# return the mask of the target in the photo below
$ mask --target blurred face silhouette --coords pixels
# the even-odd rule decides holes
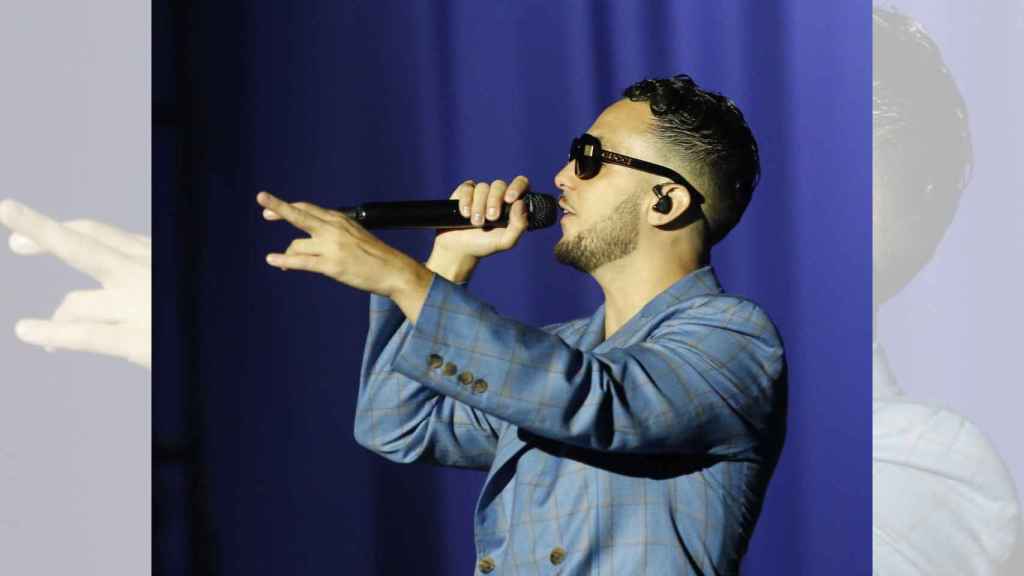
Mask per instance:
[[[901,291],[933,257],[954,218],[961,194],[970,176],[973,155],[966,105],[938,47],[919,24],[901,14],[876,8],[873,12],[873,130],[872,185],[873,283],[875,306],[879,305]]]
[[[607,163],[603,164],[595,177],[581,180],[575,173],[574,161],[569,160],[553,180],[562,193],[560,203],[566,211],[561,220],[563,234],[554,251],[558,261],[588,273],[633,253],[638,245],[645,205],[643,201],[645,192],[649,193],[652,186],[666,179],[626,167]],[[656,143],[648,131],[652,118],[647,103],[621,100],[604,110],[586,132],[600,139],[603,149],[654,162],[658,161]]]

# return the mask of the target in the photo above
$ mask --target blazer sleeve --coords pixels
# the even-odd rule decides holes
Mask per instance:
[[[748,301],[727,296],[709,297],[662,321],[646,340],[598,353],[573,348],[556,335],[500,316],[489,307],[441,277],[434,277],[418,321],[397,345],[392,366],[396,372],[464,405],[545,438],[599,451],[639,453],[680,453],[726,457],[747,457],[766,444],[781,446],[785,416],[785,361],[781,341],[773,324],[759,307]],[[465,371],[472,378],[457,378]],[[457,370],[443,370],[451,363]]]
[[[448,397],[394,370],[393,365],[396,355],[410,335],[411,327],[398,307],[388,298],[371,295],[369,328],[363,357],[354,426],[354,437],[359,444],[394,462],[425,462],[440,465],[481,469],[488,469],[494,457],[500,430],[505,424],[486,414],[459,401]]]

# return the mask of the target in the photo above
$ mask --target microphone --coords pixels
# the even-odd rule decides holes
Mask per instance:
[[[339,208],[341,212],[367,229],[458,229],[481,228],[487,229],[507,226],[511,204],[503,203],[499,218],[492,221],[487,219],[482,226],[474,226],[470,220],[459,213],[457,200],[370,202],[351,207]],[[537,193],[526,193],[521,197],[525,205],[528,225],[526,229],[531,230],[548,227],[555,223],[557,216],[557,201],[552,195]]]

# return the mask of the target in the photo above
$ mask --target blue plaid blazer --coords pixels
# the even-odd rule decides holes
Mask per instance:
[[[418,322],[413,326],[389,299],[373,296],[355,420],[355,440],[393,462],[421,462],[489,470],[475,513],[476,574],[528,575],[737,574],[782,445],[785,425],[786,371],[781,338],[765,313],[752,302],[724,294],[711,267],[690,273],[655,298],[605,341],[603,305],[589,318],[538,329],[500,316],[461,287],[435,275]]]

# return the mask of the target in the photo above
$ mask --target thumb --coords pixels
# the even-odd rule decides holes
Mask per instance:
[[[508,225],[505,229],[499,242],[500,249],[505,250],[509,249],[515,245],[523,233],[527,228],[528,223],[526,213],[526,209],[524,201],[520,199],[513,203],[509,212],[509,221]]]

